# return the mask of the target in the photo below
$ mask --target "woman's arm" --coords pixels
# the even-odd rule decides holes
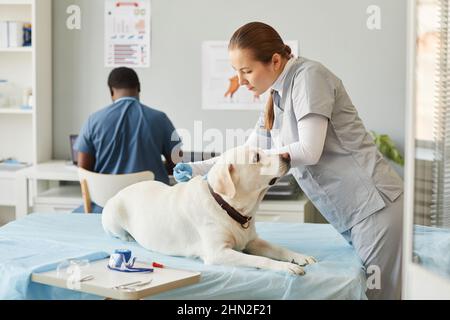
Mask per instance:
[[[270,148],[271,144],[271,139],[270,135],[267,130],[261,129],[260,126],[261,119],[259,119],[257,124],[255,128],[252,132],[249,137],[246,141],[244,145],[257,147],[262,149],[266,149]],[[193,175],[194,176],[207,174],[217,161],[219,157],[216,157],[203,161],[187,163],[192,167]]]
[[[218,160],[219,158],[220,157],[216,157],[203,161],[194,162],[186,163],[191,166],[192,170],[192,175],[195,176],[202,175],[206,175]]]
[[[324,116],[316,114],[310,114],[298,121],[298,131],[299,141],[295,143],[276,149],[269,150],[266,152],[273,154],[279,154],[288,153],[291,158],[291,163],[293,167],[301,165],[314,165],[318,163],[323,152],[328,125],[328,118]]]
[[[328,119],[324,116],[315,114],[311,114],[299,120],[298,125],[299,142],[288,145],[278,149],[266,150],[266,152],[274,154],[281,154],[286,153],[290,154],[292,166],[305,165],[314,165],[318,163],[322,154],[326,137],[328,124]],[[194,176],[207,174],[217,161],[220,158],[217,157],[204,161],[188,163],[192,167]],[[270,137],[264,137],[257,133],[257,129],[255,129],[250,136],[244,145],[249,145],[262,148],[270,143]]]

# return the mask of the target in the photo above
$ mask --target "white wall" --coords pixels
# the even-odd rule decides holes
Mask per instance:
[[[342,79],[368,129],[389,134],[402,150],[404,145],[406,18],[406,0],[275,0],[152,0],[152,68],[137,70],[143,85],[142,101],[146,104],[166,112],[177,127],[193,130],[195,120],[203,120],[203,129],[218,128],[222,130],[234,128],[248,129],[254,126],[258,112],[252,111],[227,112],[223,111],[205,111],[201,109],[201,44],[203,40],[228,40],[235,29],[248,22],[257,20],[269,23],[277,29],[284,39],[299,40],[301,56],[320,61]],[[54,20],[54,158],[69,158],[68,135],[79,131],[80,127],[89,114],[110,103],[106,82],[110,69],[104,68],[103,55],[103,0],[54,0],[53,16]],[[70,31],[65,26],[67,16],[66,9],[71,4],[78,4],[82,11],[82,30]],[[369,5],[377,5],[381,8],[382,30],[370,31],[366,26],[367,15],[366,10]]]

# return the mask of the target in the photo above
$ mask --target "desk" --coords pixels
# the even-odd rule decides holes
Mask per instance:
[[[33,195],[31,192],[29,182],[36,182],[40,180],[53,181],[67,181],[78,182],[78,174],[76,166],[68,164],[68,161],[52,161],[40,164],[18,171],[16,174],[16,219],[24,217],[29,213],[30,199]],[[57,190],[47,190],[47,196],[57,195],[61,196],[61,192]],[[75,197],[74,201],[80,205],[81,205],[81,192],[79,198]],[[38,189],[35,195],[33,196],[37,196]],[[62,193],[64,196],[64,191]]]
[[[33,211],[48,212],[69,211],[76,208],[82,204],[81,189],[77,186],[71,186],[59,187],[38,192],[38,189],[34,195],[30,190],[30,182],[39,180],[54,181],[67,181],[78,182],[77,166],[70,165],[65,161],[51,161],[51,162],[39,164],[19,171],[16,177],[16,219],[26,216],[29,212],[30,204],[30,200],[33,200],[38,207]],[[256,220],[260,222],[295,222],[300,223],[304,222],[304,208],[307,200],[303,194],[299,198],[292,200],[266,200],[262,201],[257,211]],[[48,210],[51,208],[55,210]]]

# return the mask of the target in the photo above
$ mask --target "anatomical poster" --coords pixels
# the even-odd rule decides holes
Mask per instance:
[[[254,92],[249,90],[244,86],[240,86],[236,71],[233,69],[229,58],[227,41],[205,41],[202,45],[202,108],[213,110],[263,110],[267,102],[268,96],[268,92],[260,96],[256,96]],[[285,43],[290,46],[294,55],[298,56],[298,41],[289,41]]]

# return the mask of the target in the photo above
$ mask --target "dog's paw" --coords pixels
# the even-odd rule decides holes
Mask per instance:
[[[306,256],[301,254],[297,254],[291,258],[290,261],[291,263],[296,264],[302,266],[304,266],[316,263],[317,261],[314,257],[310,256]]]
[[[298,275],[304,275],[305,273],[304,269],[300,266],[297,264],[286,262],[278,262],[277,265],[276,270],[287,272],[291,274]]]

